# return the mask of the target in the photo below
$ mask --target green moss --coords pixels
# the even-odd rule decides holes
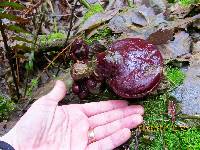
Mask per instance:
[[[200,3],[199,2],[199,0],[168,0],[169,3],[179,3],[183,6],[188,6],[196,4]]]
[[[90,6],[88,10],[84,15],[83,18],[83,23],[85,21],[92,16],[97,13],[102,12],[104,11],[103,7],[98,3],[94,3],[96,4],[90,4]]]
[[[171,130],[169,127],[169,130],[162,132],[155,132],[153,136],[151,135],[149,135],[153,137],[153,140],[149,140],[151,141],[147,143],[146,141],[147,139],[143,136],[141,140],[143,143],[142,144],[138,145],[141,146],[138,148],[142,150],[145,149],[162,150],[162,149],[177,150],[193,150],[200,149],[200,133],[199,135],[200,130],[196,128],[191,128],[187,130],[183,131],[177,131]],[[145,141],[146,144],[145,145],[143,144]]]
[[[170,83],[173,88],[174,88],[182,84],[184,79],[185,79],[185,75],[180,69],[176,67],[176,68],[171,67],[167,67],[165,71],[165,75],[167,79],[167,81],[168,79]]]
[[[176,126],[176,123],[172,123],[170,118],[168,117],[167,112],[167,104],[169,99],[169,95],[165,93],[165,94],[151,96],[146,98],[147,99],[143,101],[143,105],[145,110],[144,120],[144,124],[138,128],[141,129],[142,133],[139,139],[139,149],[141,150],[145,149],[152,150],[161,150],[165,149],[174,150],[181,150],[200,149],[200,129],[194,127],[185,129]],[[134,141],[130,144],[130,149],[134,149]]]
[[[5,96],[0,93],[0,121],[7,119],[8,119],[12,111],[14,110],[15,106],[14,102],[10,101],[12,100],[10,99],[9,98]]]
[[[85,38],[86,43],[90,45],[95,41],[102,40],[100,39],[108,38],[112,36],[112,32],[110,28],[106,27],[102,29],[98,29],[98,32],[89,38]]]
[[[66,35],[62,33],[58,32],[59,33],[52,33],[48,35],[42,35],[40,36],[41,44],[46,44],[52,42],[52,41],[62,39],[66,37]]]
[[[191,128],[183,130],[184,129],[178,128],[174,123],[173,125],[171,121],[168,117],[166,111],[167,113],[167,102],[169,98],[167,94],[163,94],[165,95],[157,95],[150,97],[145,101],[143,103],[145,110],[144,121],[144,125],[140,128],[142,131],[142,135],[140,139],[139,148],[140,150],[147,149],[160,150],[165,149],[174,150],[179,149],[183,150],[194,149],[199,149],[200,145],[200,133],[198,128]],[[129,145],[133,148],[134,144]]]
[[[199,2],[199,0],[179,0],[179,3],[184,6],[188,6],[192,5],[200,3]]]
[[[31,97],[32,97],[33,93],[33,90],[38,86],[38,82],[39,82],[38,78],[34,78],[36,79],[32,79],[30,85],[28,87],[27,91],[26,96]]]
[[[175,132],[171,130],[164,133],[164,140],[165,144],[168,149],[175,149],[173,150],[180,149],[184,150],[193,149],[200,149],[200,130],[196,128],[191,128],[185,131],[177,131]]]

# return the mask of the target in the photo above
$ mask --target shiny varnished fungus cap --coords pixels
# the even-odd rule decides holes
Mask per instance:
[[[97,55],[97,62],[96,73],[100,76],[104,77],[107,81],[109,85],[113,90],[116,94],[124,98],[138,98],[142,97],[146,95],[157,88],[161,80],[162,76],[163,63],[163,59],[160,52],[155,45],[151,44],[144,40],[137,38],[126,38],[128,39],[119,40],[113,43],[106,52],[101,53]]]

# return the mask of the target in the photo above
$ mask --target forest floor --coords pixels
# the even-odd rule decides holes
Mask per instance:
[[[122,99],[113,93],[106,85],[105,89],[99,94],[90,94],[82,100],[72,92],[71,88],[73,80],[71,77],[70,70],[73,65],[73,61],[70,57],[70,50],[73,49],[73,42],[77,39],[83,39],[90,48],[90,53],[96,53],[96,50],[103,48],[107,49],[111,43],[119,39],[132,38],[141,38],[157,46],[163,57],[164,61],[163,78],[157,90],[140,99],[129,99],[130,103],[143,105],[145,109],[144,124],[136,129],[132,130],[132,137],[128,142],[116,149],[123,150],[151,149],[155,150],[166,149],[200,149],[200,40],[200,4],[198,0],[133,0],[112,0],[108,1],[94,0],[82,0],[78,1],[68,0],[39,0],[35,1],[15,0],[11,2],[5,1],[0,3],[0,27],[1,31],[0,44],[0,136],[8,132],[26,111],[34,101],[44,94],[48,93],[53,86],[56,79],[64,79],[69,92],[64,99],[64,104],[79,103],[112,99]]]

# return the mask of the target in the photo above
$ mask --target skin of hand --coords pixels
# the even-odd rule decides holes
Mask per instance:
[[[122,100],[111,100],[107,101],[95,102],[83,104],[74,104],[58,106],[58,102],[63,99],[66,93],[66,88],[63,82],[58,80],[55,85],[51,92],[37,100],[28,110],[11,130],[0,139],[10,144],[17,150],[37,149],[44,150],[108,150],[113,149],[119,146],[125,142],[130,138],[131,134],[130,129],[135,128],[143,122],[143,116],[144,111],[143,107],[139,105],[135,105],[129,106],[127,102]],[[88,142],[88,130],[93,129],[95,136],[95,141],[91,143]]]

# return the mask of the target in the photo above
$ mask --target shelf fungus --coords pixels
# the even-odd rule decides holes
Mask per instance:
[[[83,54],[87,54],[87,56],[81,56],[89,59],[86,61],[81,61],[84,71],[79,69],[78,78],[74,72],[78,72],[76,66],[81,66],[76,64],[80,62],[78,59],[72,68],[72,77],[77,77],[73,79],[75,88],[80,90],[73,90],[80,98],[84,98],[89,93],[96,94],[101,92],[102,84],[104,83],[108,84],[111,89],[119,96],[125,98],[139,98],[144,96],[151,92],[157,88],[161,80],[162,76],[163,63],[163,59],[160,52],[157,47],[150,43],[144,40],[136,38],[129,38],[125,39],[119,40],[110,45],[105,51],[96,53],[90,60],[87,52]]]

